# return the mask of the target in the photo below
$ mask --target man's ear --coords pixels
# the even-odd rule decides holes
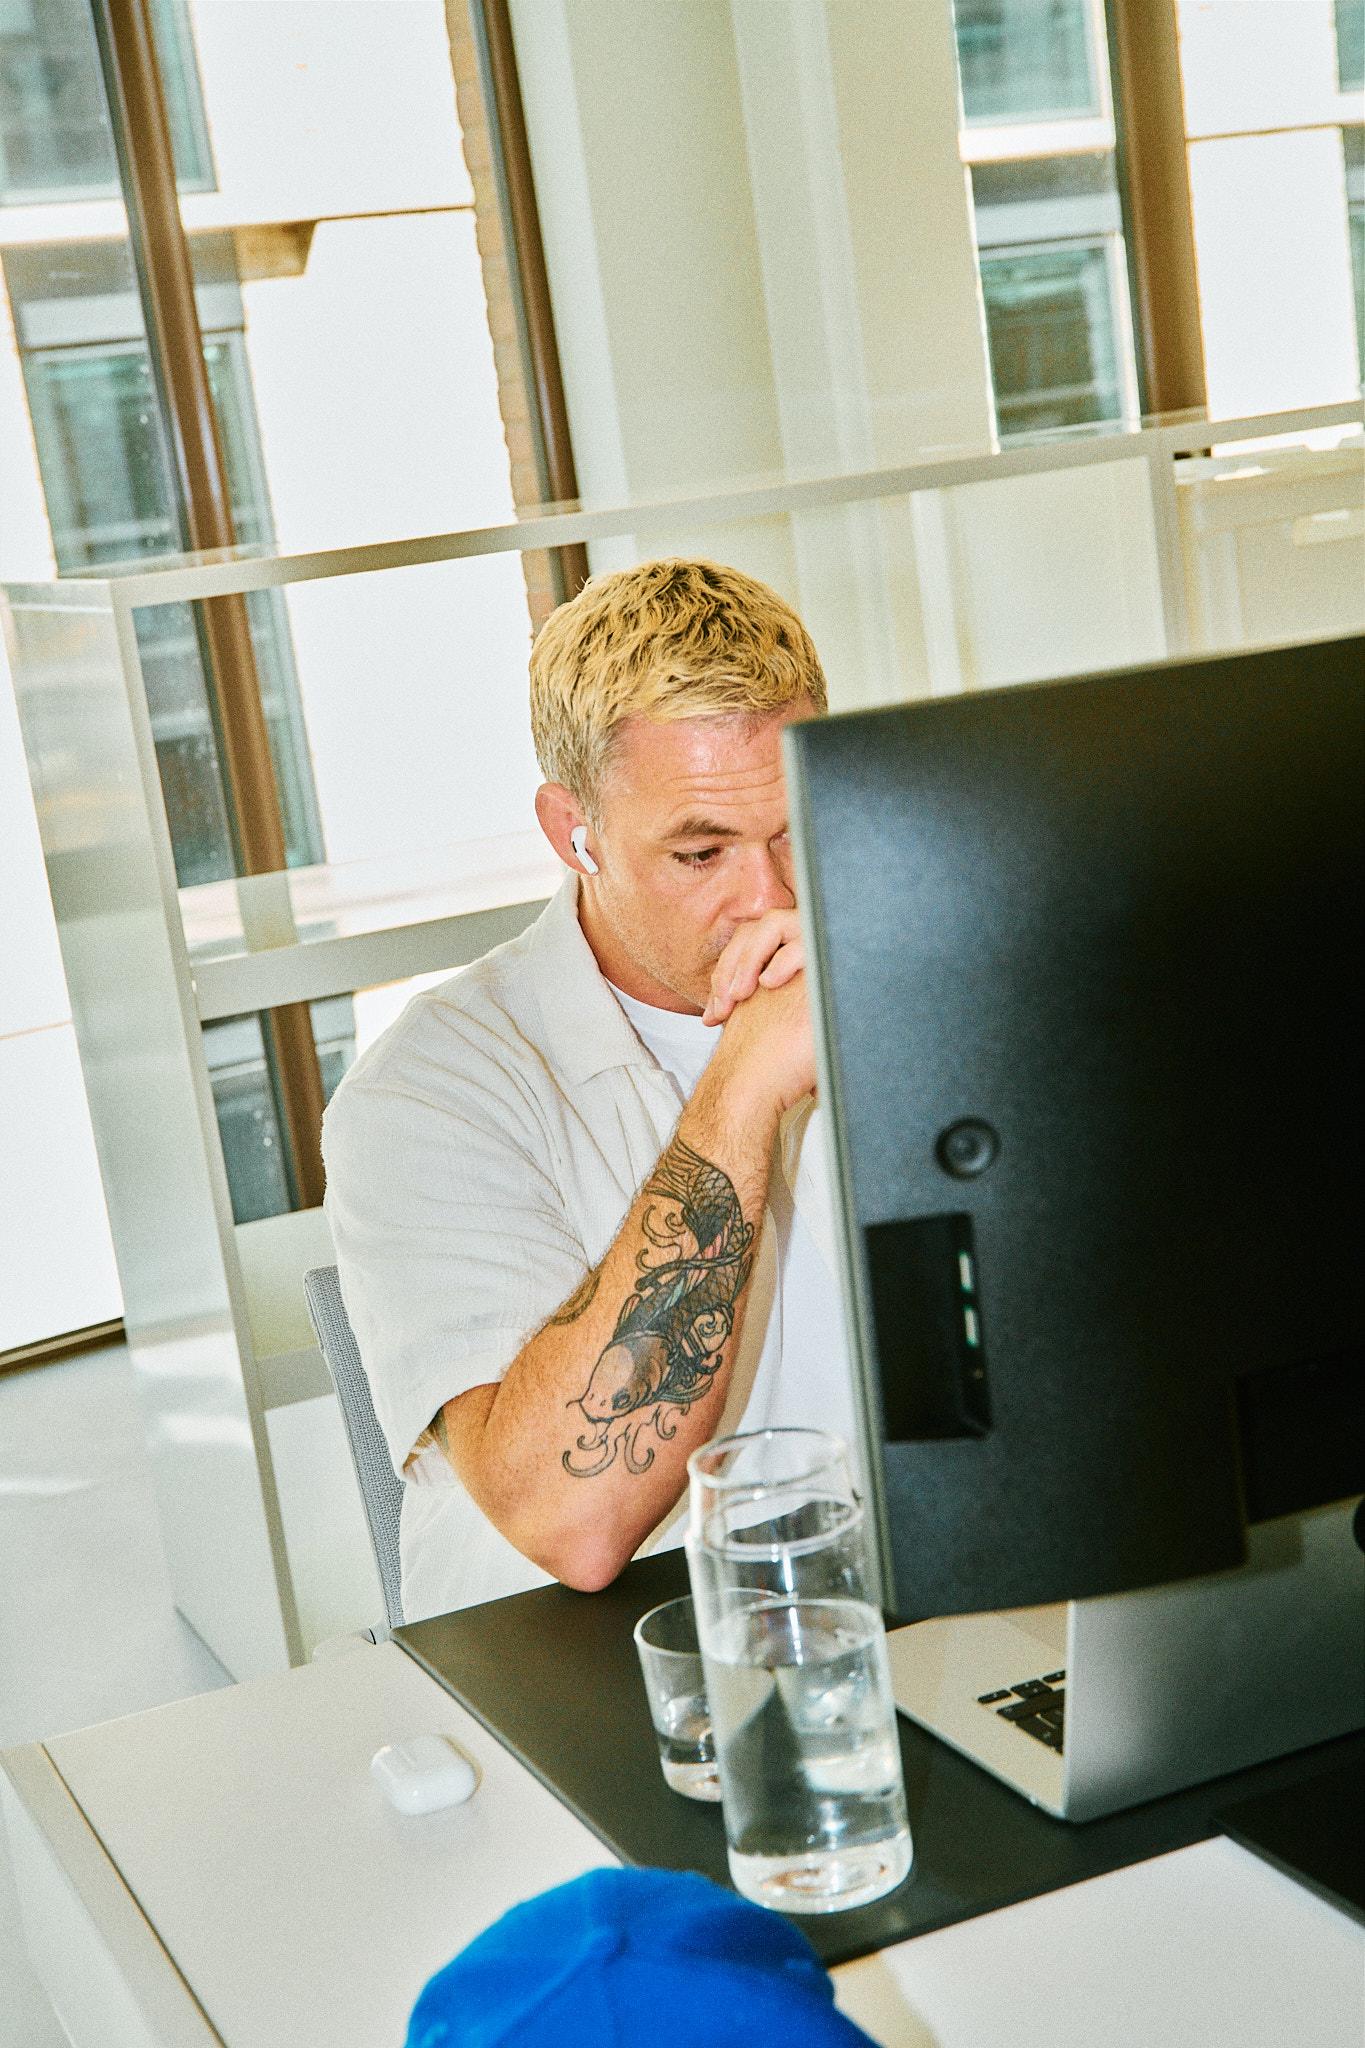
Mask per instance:
[[[574,837],[580,830],[588,831],[587,823],[581,803],[564,785],[548,781],[537,790],[535,805],[538,822],[558,857],[578,874],[597,873],[597,864],[584,840],[579,840],[586,856],[582,859],[573,843]]]

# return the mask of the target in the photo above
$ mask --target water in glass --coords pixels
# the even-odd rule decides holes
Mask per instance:
[[[720,1791],[711,1714],[704,1691],[672,1699],[658,1709],[655,1727],[664,1779],[675,1790],[695,1799],[720,1800]]]
[[[790,1912],[844,1909],[879,1897],[908,1875],[912,1854],[882,1622],[876,1608],[862,1601],[835,1599],[785,1601],[761,1598],[729,1615],[712,1635],[707,1654],[707,1684],[715,1730],[733,1882],[745,1896]]]

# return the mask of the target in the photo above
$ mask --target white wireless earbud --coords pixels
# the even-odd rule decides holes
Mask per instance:
[[[597,863],[588,852],[586,846],[587,827],[581,824],[571,832],[570,842],[573,852],[586,873],[594,875],[599,872]]]

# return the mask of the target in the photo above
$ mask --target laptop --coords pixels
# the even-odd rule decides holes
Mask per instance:
[[[1072,1821],[1091,1819],[1365,1726],[1365,1559],[1353,1533],[1353,1502],[1343,1502],[1251,1527],[1246,1565],[1236,1570],[1103,1598],[1019,1610],[927,1620],[891,1631],[888,1639],[893,1692],[899,1710],[1049,1813]]]

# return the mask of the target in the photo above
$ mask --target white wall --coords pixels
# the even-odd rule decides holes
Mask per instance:
[[[786,473],[820,475],[895,465],[935,452],[989,444],[991,415],[971,216],[958,145],[955,55],[948,9],[818,0],[759,9],[734,0],[732,15],[746,127],[746,173],[753,193],[773,383]],[[793,519],[798,602],[824,655],[836,708],[886,701],[927,688],[929,674],[915,529],[904,505],[882,504]]]
[[[1255,134],[1191,143],[1189,161],[1210,409],[1221,416],[1348,398],[1360,387],[1340,135],[1330,127],[1275,134]]]
[[[966,187],[959,156],[950,6],[939,0],[908,9],[895,0],[665,0],[644,10],[627,0],[514,0],[512,12],[580,482],[588,503],[695,492],[772,474],[816,474],[908,460],[931,449],[985,445],[991,432],[987,374]],[[884,509],[650,538],[648,553],[688,548],[724,557],[772,582],[799,605],[813,628],[838,704],[878,701],[926,686],[918,575],[905,513]],[[645,552],[629,545],[593,550],[599,568]]]
[[[248,348],[279,545],[286,551],[443,531],[452,526],[508,519],[513,505],[472,212],[431,212],[318,224],[304,273],[244,285]]]
[[[779,473],[783,459],[759,271],[760,253],[744,158],[743,116],[728,0],[665,0],[644,9],[628,0],[514,0],[512,16],[581,496],[597,506],[702,492],[728,481]],[[653,535],[645,548],[626,541],[591,549],[594,568],[607,568],[651,554],[702,552],[732,561],[790,592],[796,571],[786,522],[768,521],[737,528]]]
[[[1349,398],[1358,388],[1359,377],[1339,126],[1365,118],[1365,97],[1338,91],[1333,0],[1180,0],[1179,17],[1191,191],[1210,408],[1224,414]]]
[[[329,858],[341,862],[534,828],[533,795],[539,778],[531,748],[525,683],[530,633],[517,557],[505,555],[298,587],[289,592],[289,607]]]
[[[191,201],[203,225],[219,214],[224,222],[302,220],[345,214],[401,212],[415,207],[469,204],[472,194],[459,146],[453,81],[442,0],[217,0],[191,0],[191,13],[220,192]]]

